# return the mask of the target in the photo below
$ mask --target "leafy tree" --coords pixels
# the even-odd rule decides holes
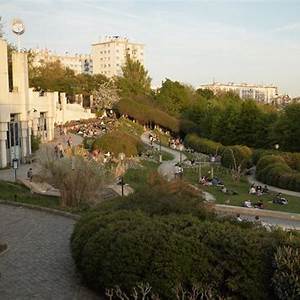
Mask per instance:
[[[208,99],[208,100],[213,98],[214,96],[213,90],[212,92],[210,89],[202,89],[200,88],[196,90],[196,93],[200,96],[206,99]]]
[[[182,84],[177,81],[173,81],[167,78],[163,83],[156,96],[156,100],[159,105],[166,111],[170,114],[179,116],[179,114],[183,112],[193,101],[194,97],[194,91],[189,87]]]
[[[30,86],[40,90],[48,91],[52,92],[56,91],[61,92],[65,92],[71,95],[75,94],[76,90],[76,79],[74,71],[68,68],[64,68],[59,60],[55,62],[47,62],[36,68],[34,68],[30,74],[29,79]]]
[[[280,144],[281,149],[291,151],[300,151],[300,117],[299,119],[300,113],[300,103],[293,103],[288,105],[280,115],[278,120],[274,127],[274,132],[273,139],[274,137],[278,140],[275,142]]]
[[[124,96],[149,95],[151,91],[151,79],[148,74],[143,65],[137,60],[131,59],[127,54],[126,63],[122,68],[123,76],[117,78],[117,84],[120,90],[121,95]]]

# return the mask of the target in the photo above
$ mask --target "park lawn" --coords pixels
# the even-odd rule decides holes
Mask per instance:
[[[135,191],[139,191],[141,190],[148,185],[148,181],[149,177],[152,173],[156,172],[159,164],[151,161],[144,160],[142,163],[141,167],[128,169],[124,177],[124,179],[125,183],[129,184]]]
[[[221,166],[214,166],[214,176],[219,177],[223,181],[226,188],[234,191],[238,193],[237,195],[231,195],[225,194],[221,192],[220,187],[212,186],[201,186],[201,188],[215,196],[217,204],[224,204],[236,206],[241,206],[245,200],[251,200],[252,203],[258,202],[258,199],[262,201],[265,209],[294,213],[300,213],[300,197],[297,197],[286,195],[283,196],[289,201],[288,205],[280,205],[272,203],[272,199],[275,197],[276,193],[270,193],[267,195],[257,196],[249,195],[249,191],[250,185],[248,182],[246,177],[242,177],[239,182],[235,182],[232,178],[229,170]],[[198,184],[199,172],[199,168],[186,168],[184,171],[184,178],[188,181],[194,184]],[[202,167],[202,175],[209,176],[210,167]]]
[[[61,210],[67,212],[77,214],[83,214],[90,208],[84,205],[77,207],[62,207],[60,204],[60,197],[41,195],[33,193],[25,186],[21,184],[17,183],[2,181],[0,179],[0,200],[11,201],[20,203],[33,205],[41,207],[45,207],[53,209]]]
[[[58,197],[47,196],[35,194],[31,193],[29,189],[21,184],[17,183],[8,182],[4,181],[0,181],[0,198],[1,200],[5,200],[17,202],[30,204],[39,206],[52,208],[59,209],[59,202],[60,202]]]
[[[121,117],[118,121],[117,125],[117,129],[130,135],[133,135],[139,138],[143,134],[144,130],[143,126],[136,122],[134,122],[130,120],[123,117]]]

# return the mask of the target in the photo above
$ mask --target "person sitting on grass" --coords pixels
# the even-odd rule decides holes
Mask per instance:
[[[267,185],[265,185],[262,190],[262,193],[265,194],[269,193],[269,190]]]
[[[253,207],[251,201],[252,200],[246,200],[245,202],[244,200],[243,206],[247,208],[252,208]]]
[[[255,209],[256,208],[263,209],[264,207],[263,203],[260,199],[258,202],[254,204]]]
[[[252,195],[256,195],[256,189],[254,185],[252,185],[249,191],[249,194]]]

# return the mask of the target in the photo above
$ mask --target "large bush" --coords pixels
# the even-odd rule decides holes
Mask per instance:
[[[161,191],[162,198],[159,194],[160,186],[155,186],[141,193],[133,195],[126,199],[114,200],[101,204],[96,211],[85,216],[76,224],[71,240],[72,253],[77,267],[87,284],[100,292],[117,285],[127,292],[139,282],[148,282],[152,287],[153,292],[160,295],[160,299],[175,299],[175,288],[181,284],[186,290],[196,285],[201,291],[209,287],[216,299],[220,296],[224,298],[239,299],[271,299],[273,296],[271,288],[271,278],[273,274],[273,259],[277,246],[284,245],[286,234],[280,231],[268,232],[263,228],[252,225],[244,226],[231,221],[216,218],[211,214],[206,212],[201,199],[185,190],[178,195],[179,188],[175,185]]]
[[[214,155],[219,154],[223,151],[224,147],[222,144],[214,142],[214,141],[204,138],[202,138],[195,134],[189,134],[185,137],[184,142],[184,144],[188,147],[192,147],[195,151],[203,153],[208,154]]]
[[[92,147],[93,150],[100,150],[106,152],[111,152],[117,155],[122,152],[126,154],[126,156],[135,156],[139,155],[144,151],[144,147],[141,141],[137,137],[133,136],[121,131],[115,130],[104,135],[94,141]]]
[[[266,155],[261,158],[258,162],[256,168],[256,175],[257,179],[267,184],[277,186],[281,188],[297,191],[300,191],[300,173],[290,167],[286,162],[284,156],[274,155]]]
[[[277,297],[281,300],[290,299],[300,299],[300,248],[287,246],[279,247],[276,253],[274,261],[275,271],[272,279],[272,283]]]

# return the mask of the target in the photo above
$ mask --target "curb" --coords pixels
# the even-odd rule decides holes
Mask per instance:
[[[65,217],[70,218],[74,220],[79,220],[81,216],[76,214],[71,213],[62,211],[55,209],[44,207],[42,207],[35,205],[23,203],[15,202],[14,201],[0,200],[0,204],[10,205],[13,206],[31,209],[39,211],[53,214],[58,215]]]
[[[249,208],[234,206],[218,204],[215,204],[215,208],[217,212],[221,212],[229,214],[234,214],[238,213],[246,215],[266,217],[271,217],[280,219],[284,220],[299,221],[300,223],[300,214],[281,212],[270,210],[261,209]]]

